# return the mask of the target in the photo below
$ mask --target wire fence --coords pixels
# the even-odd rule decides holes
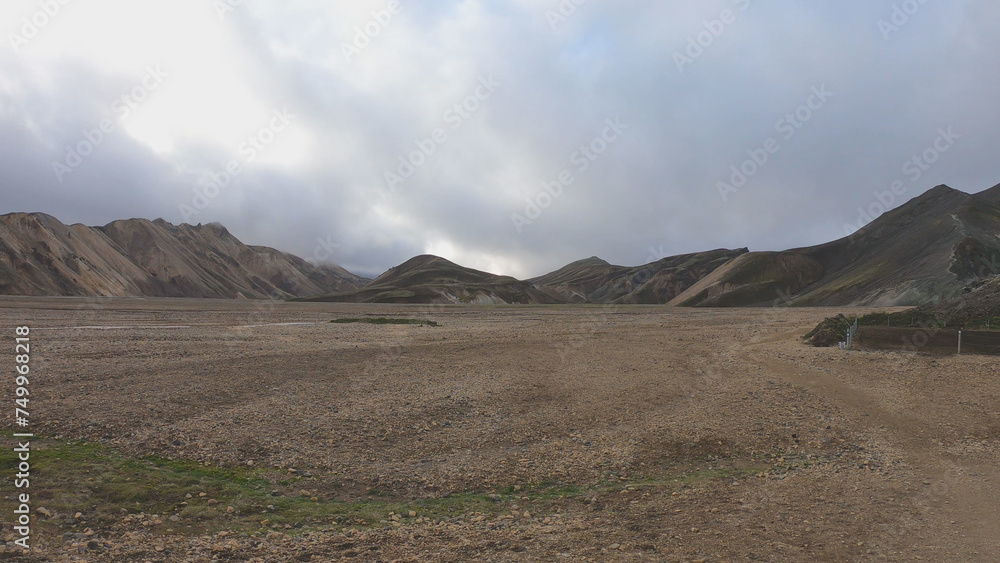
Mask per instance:
[[[943,329],[931,326],[925,327],[885,327],[863,326],[859,327],[855,325],[848,333],[851,347],[858,349],[885,350],[895,350],[936,354],[959,354],[1000,355],[1000,332],[993,331]]]

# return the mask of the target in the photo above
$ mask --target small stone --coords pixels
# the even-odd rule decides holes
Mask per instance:
[[[249,460],[246,462],[247,466],[253,467],[255,464],[254,460]]]
[[[198,496],[201,497],[206,497],[209,495],[205,492],[200,492]]]
[[[235,513],[235,508],[231,506],[228,506],[226,510],[227,514],[231,514]]]
[[[218,505],[219,503],[219,501],[215,499],[211,499],[206,503],[210,506]]]
[[[35,511],[39,514],[46,517],[52,517],[52,513],[46,508],[44,507],[40,507]]]
[[[78,520],[83,518],[83,514],[81,512],[77,512],[74,516],[75,517],[73,518]]]
[[[621,546],[622,545],[618,543],[614,543],[609,546],[609,548],[612,550],[618,550]]]
[[[417,515],[416,511],[412,511],[412,510],[408,512],[408,516],[411,517],[416,517]]]

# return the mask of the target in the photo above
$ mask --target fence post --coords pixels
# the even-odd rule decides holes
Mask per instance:
[[[847,339],[846,346],[848,349],[852,349],[856,339],[856,335],[858,330],[858,320],[855,321],[849,328],[847,332]]]
[[[958,332],[958,355],[962,354],[961,353],[962,332],[960,329]]]

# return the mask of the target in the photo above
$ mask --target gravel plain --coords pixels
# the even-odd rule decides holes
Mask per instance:
[[[87,506],[79,514],[36,514],[40,527],[27,561],[731,561],[1000,561],[1000,369],[994,359],[810,348],[799,338],[824,318],[857,311],[822,309],[701,310],[638,306],[439,307],[272,303],[216,300],[0,298],[4,332],[26,324],[32,328],[34,431],[54,443],[83,440],[130,458],[182,460],[208,468],[252,470],[267,478],[272,498],[307,497],[322,503],[364,503],[369,518],[318,518],[279,527],[262,508],[259,529],[200,530],[180,507],[127,506],[114,521],[87,525]],[[434,320],[441,326],[330,324],[342,317],[399,317]],[[12,479],[2,478],[3,557],[11,552]],[[389,506],[438,506],[433,515]]]

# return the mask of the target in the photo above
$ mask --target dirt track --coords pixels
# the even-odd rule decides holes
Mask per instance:
[[[114,300],[110,301],[2,299],[3,330],[25,323],[33,327],[33,370],[44,378],[33,394],[46,435],[104,443],[130,455],[153,454],[226,466],[245,465],[310,473],[307,488],[322,502],[366,500],[377,490],[380,500],[406,502],[455,494],[500,495],[495,509],[393,524],[390,517],[358,527],[330,520],[293,531],[264,527],[254,535],[186,536],[184,524],[144,526],[128,518],[98,533],[102,546],[76,558],[92,560],[211,560],[213,554],[240,560],[336,559],[386,560],[607,560],[638,561],[1000,561],[1000,370],[991,357],[942,357],[807,348],[797,339],[820,320],[843,310],[685,310],[649,307],[424,308],[312,304],[267,306],[215,301]],[[439,328],[328,324],[332,318],[363,315],[424,317],[442,323]],[[543,484],[567,487],[565,495],[518,495]],[[68,543],[56,536],[44,538],[46,554],[65,554]]]

